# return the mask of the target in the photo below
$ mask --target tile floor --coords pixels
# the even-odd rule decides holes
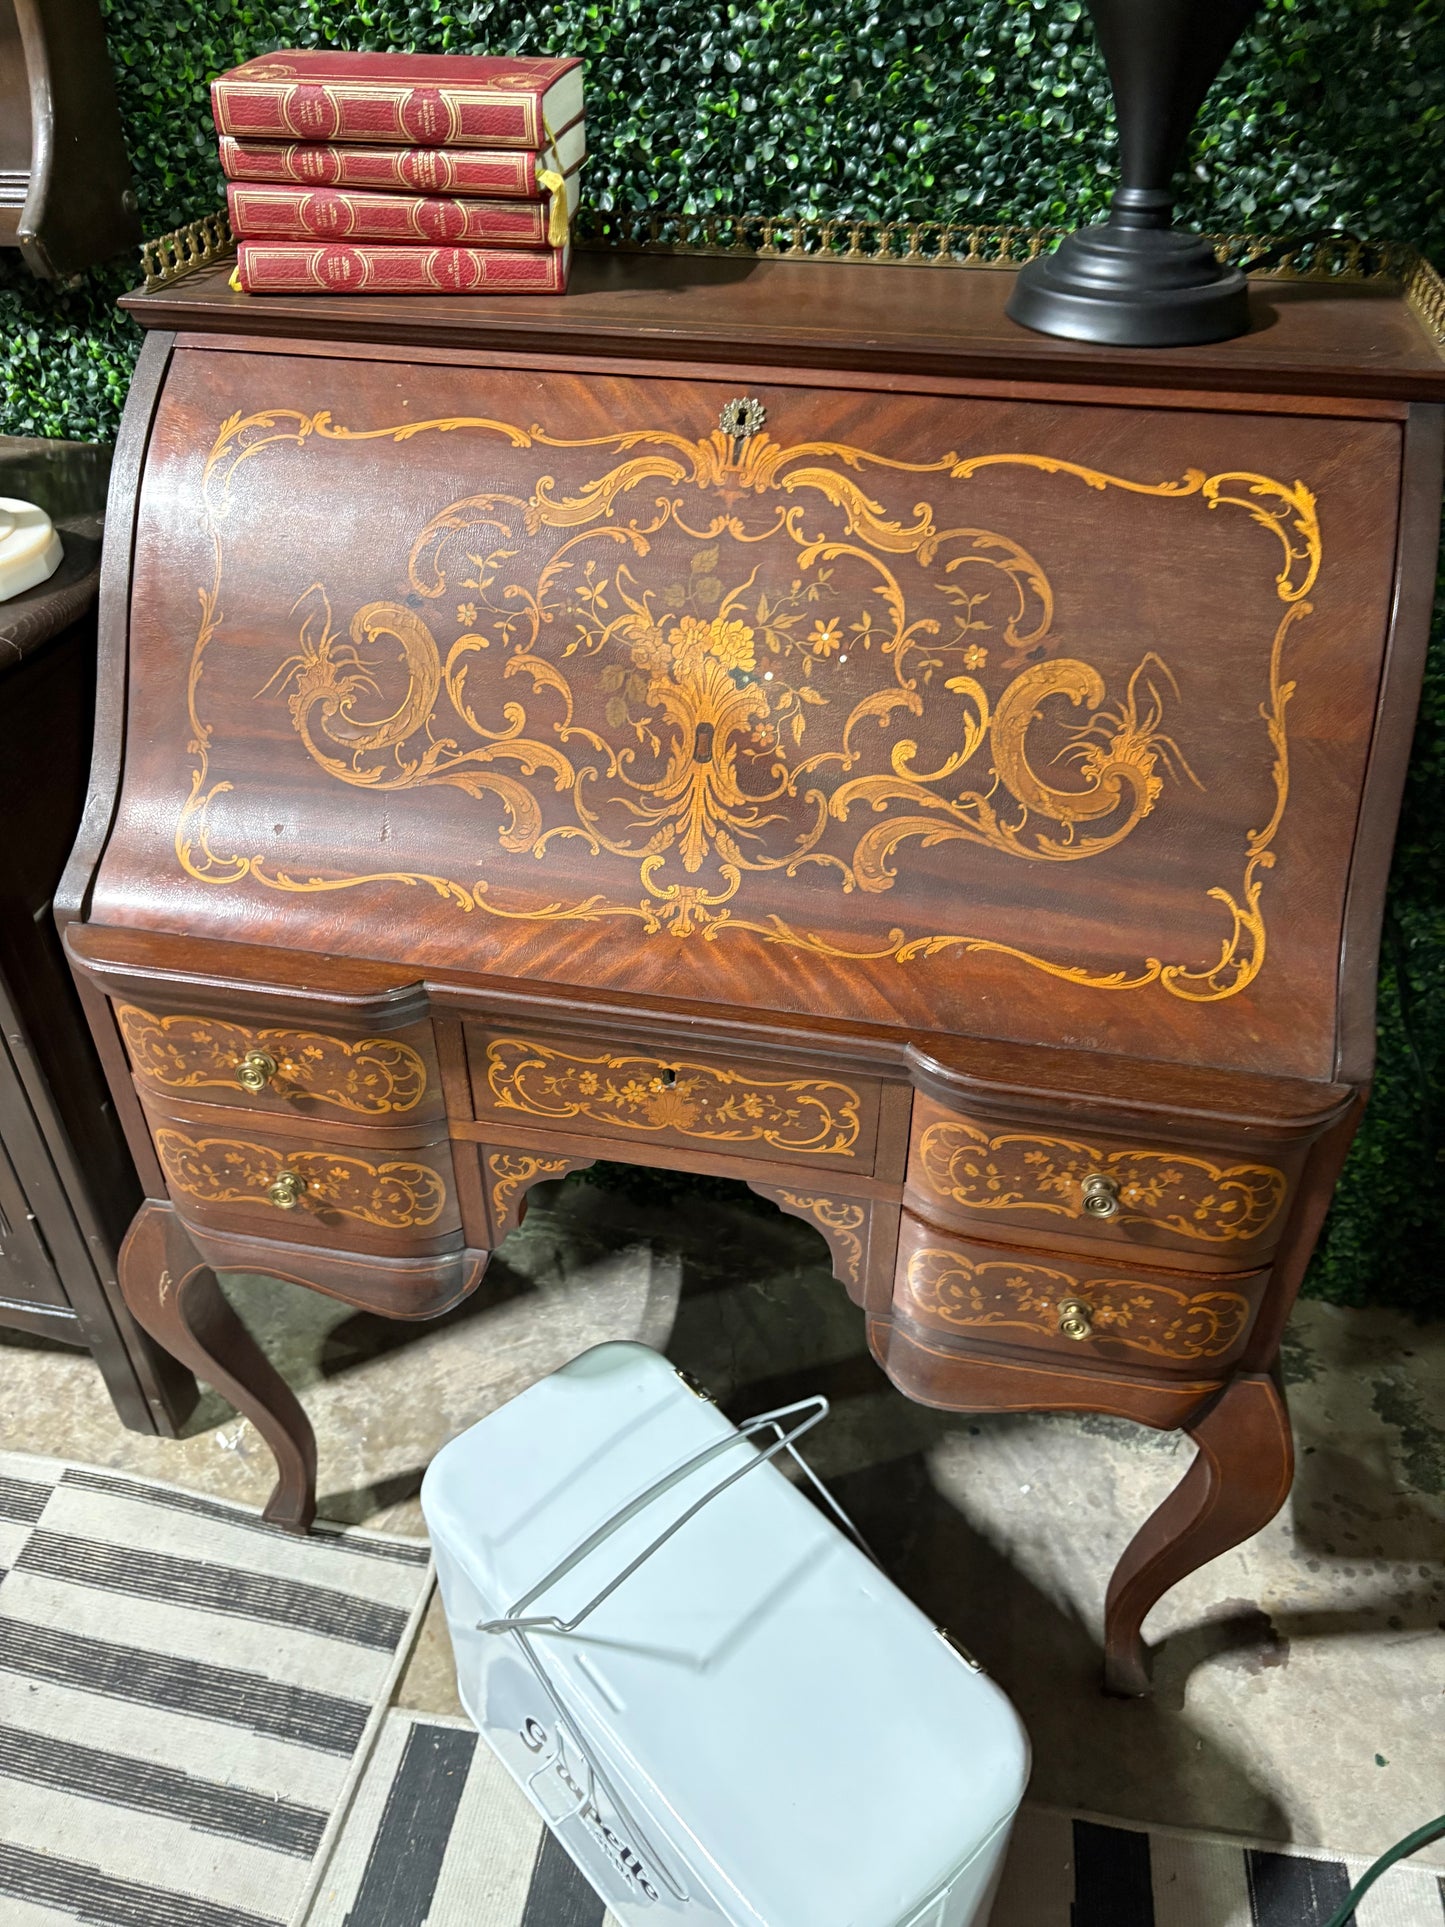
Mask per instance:
[[[1108,1701],[1096,1689],[1103,1594],[1109,1569],[1134,1528],[1180,1476],[1190,1445],[1113,1420],[1077,1416],[953,1418],[907,1403],[868,1359],[859,1316],[829,1274],[819,1236],[743,1192],[648,1203],[576,1178],[533,1191],[533,1209],[471,1302],[429,1327],[390,1323],[263,1278],[228,1279],[232,1296],[305,1401],[319,1432],[323,1516],[401,1531],[421,1530],[416,1493],[428,1457],[447,1438],[589,1344],[622,1335],[654,1344],[703,1381],[736,1418],[820,1388],[834,1404],[809,1453],[899,1582],[977,1654],[1019,1705],[1035,1744],[1034,1800],[1106,1815],[1374,1854],[1445,1806],[1445,1500],[1445,1326],[1304,1302],[1292,1324],[1286,1360],[1301,1469],[1289,1504],[1266,1532],[1181,1585],[1154,1614],[1156,1696],[1149,1702]],[[181,1442],[142,1438],[121,1428],[88,1359],[0,1330],[0,1445],[140,1472],[214,1494],[261,1502],[271,1483],[270,1459],[254,1431],[208,1392]],[[434,1613],[400,1691],[404,1705],[455,1711],[445,1626]]]

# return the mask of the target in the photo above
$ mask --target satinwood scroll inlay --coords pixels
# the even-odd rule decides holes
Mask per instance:
[[[632,429],[579,441],[487,417],[451,416],[352,430],[326,411],[277,406],[221,423],[204,467],[203,497],[214,549],[187,685],[193,765],[173,844],[178,864],[197,881],[297,893],[407,884],[433,890],[457,912],[542,925],[620,923],[649,938],[752,938],[848,962],[990,952],[1078,986],[1212,1003],[1243,990],[1265,963],[1262,890],[1289,792],[1287,645],[1322,565],[1321,531],[1311,489],[1244,470],[1139,480],[1029,451],[945,452],[913,462],[850,445]],[[1218,946],[1192,960],[1042,954],[983,931],[880,924],[842,943],[816,907],[798,924],[757,901],[765,874],[806,879],[813,905],[822,891],[884,896],[900,885],[908,852],[960,840],[1029,866],[1082,863],[1116,847],[1196,780],[1179,735],[1189,709],[1169,664],[1149,648],[1123,673],[1056,651],[1053,586],[1037,557],[1008,530],[972,526],[966,484],[1000,466],[1032,470],[1056,485],[1243,512],[1280,546],[1273,631],[1258,698],[1275,806],[1244,834],[1240,871],[1206,891],[1223,918]],[[233,477],[268,448],[404,442],[433,433],[517,451],[521,493],[483,492],[448,504],[418,531],[390,595],[347,607],[341,582],[317,582],[286,612],[293,642],[256,693],[323,772],[372,793],[442,785],[479,805],[480,845],[537,858],[580,845],[602,865],[598,889],[549,897],[421,868],[327,872],[322,851],[297,870],[220,837],[214,810],[235,783],[219,766],[205,707],[205,658],[224,622],[225,531]],[[867,484],[890,473],[930,479],[939,497],[890,516]],[[564,483],[537,469],[552,450],[586,450],[594,470]]]
[[[549,1157],[527,1153],[489,1153],[486,1160],[492,1183],[492,1203],[494,1219],[499,1226],[506,1223],[517,1189],[548,1177],[564,1174],[576,1160],[564,1157]]]
[[[780,1188],[770,1188],[768,1193],[794,1214],[814,1221],[825,1234],[844,1283],[855,1286],[859,1281],[862,1259],[862,1233],[866,1214],[864,1206],[821,1196],[797,1193]]]
[[[351,1154],[274,1148],[240,1139],[216,1136],[193,1138],[170,1128],[158,1128],[153,1136],[170,1189],[208,1205],[254,1204],[275,1210],[267,1192],[283,1168],[296,1173],[305,1183],[301,1203],[313,1209],[332,1212],[384,1230],[422,1229],[437,1223],[447,1203],[447,1188],[439,1173],[423,1163],[402,1159],[373,1163]]]
[[[1276,1220],[1288,1186],[1283,1172],[1263,1164],[1219,1165],[1203,1158],[1167,1150],[1135,1149],[1104,1151],[1081,1141],[1037,1134],[1007,1133],[993,1136],[962,1118],[929,1124],[919,1139],[916,1166],[936,1196],[978,1212],[1042,1211],[1084,1221],[1083,1183],[1091,1174],[1103,1174],[1117,1181],[1120,1209],[1113,1224],[1146,1223],[1201,1242],[1249,1241],[1261,1235]]]
[[[580,1054],[519,1037],[493,1038],[486,1052],[487,1082],[498,1108],[559,1122],[580,1118],[629,1133],[673,1132],[692,1139],[722,1144],[765,1143],[786,1155],[854,1157],[861,1127],[859,1092],[840,1082],[810,1077],[766,1079],[749,1072],[631,1053]]]
[[[211,1088],[237,1089],[239,1067],[249,1052],[262,1050],[275,1060],[277,1070],[271,1086],[281,1095],[299,1095],[366,1117],[413,1111],[427,1091],[427,1066],[418,1052],[400,1040],[373,1037],[348,1041],[321,1033],[291,1029],[245,1027],[218,1019],[188,1015],[157,1016],[139,1007],[117,1003],[114,1010],[136,1072],[171,1091]]]
[[[1182,1361],[1212,1359],[1227,1353],[1244,1333],[1250,1316],[1249,1301],[1239,1293],[1218,1289],[1189,1293],[1151,1281],[1081,1276],[1050,1267],[1004,1259],[978,1262],[941,1247],[923,1247],[912,1253],[897,1292],[897,1309],[957,1330],[996,1329],[1058,1335],[1063,1301],[1082,1300],[1088,1307],[1094,1334],[1150,1355]]]

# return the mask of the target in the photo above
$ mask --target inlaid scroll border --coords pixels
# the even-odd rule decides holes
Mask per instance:
[[[764,435],[740,445],[718,431],[698,441],[659,428],[569,440],[484,417],[451,416],[372,429],[351,429],[334,421],[331,412],[278,408],[231,416],[221,425],[204,464],[201,495],[215,562],[210,586],[198,588],[201,614],[187,681],[193,780],[177,822],[173,846],[181,869],[196,881],[226,888],[250,878],[265,888],[288,893],[328,892],[389,883],[430,888],[459,910],[517,922],[596,922],[617,917],[639,922],[645,935],[701,933],[708,942],[733,932],[846,962],[912,962],[948,951],[1006,956],[1056,979],[1097,990],[1138,991],[1154,985],[1185,1002],[1215,1002],[1234,996],[1252,983],[1264,964],[1268,942],[1260,898],[1290,790],[1286,709],[1297,685],[1283,676],[1284,649],[1295,624],[1313,609],[1307,599],[1324,559],[1315,497],[1302,481],[1287,483],[1243,470],[1214,474],[1190,467],[1178,480],[1139,482],[1050,456],[1002,452],[909,463],[844,444],[812,443],[783,447]],[[1284,555],[1275,586],[1282,609],[1271,643],[1266,699],[1259,708],[1273,756],[1274,807],[1263,827],[1247,832],[1239,891],[1218,884],[1207,891],[1229,918],[1216,961],[1201,969],[1151,956],[1108,973],[1038,955],[1017,945],[964,932],[912,934],[895,925],[881,947],[843,947],[774,915],[758,920],[736,915],[727,905],[736,883],[720,895],[676,884],[658,891],[660,902],[620,903],[597,894],[575,902],[509,907],[494,899],[485,879],[473,884],[419,870],[302,876],[270,869],[263,854],[217,853],[209,842],[207,816],[212,800],[233,786],[211,776],[212,729],[198,708],[205,650],[220,627],[225,525],[232,481],[242,464],[267,448],[310,441],[409,441],[422,434],[478,431],[500,436],[514,448],[600,448],[622,454],[645,444],[659,452],[622,461],[567,500],[552,497],[549,478],[540,480],[532,503],[540,523],[570,526],[610,514],[616,496],[644,481],[663,479],[681,485],[812,490],[843,510],[851,532],[876,534],[914,550],[934,532],[930,508],[919,503],[915,528],[885,523],[851,475],[816,463],[827,456],[855,474],[867,464],[962,482],[993,466],[1014,466],[1073,478],[1089,488],[1241,508],[1279,541]],[[789,470],[795,459],[814,465]]]
[[[953,1115],[928,1122],[918,1137],[915,1172],[934,1196],[976,1213],[1030,1210],[1086,1221],[1080,1179],[1073,1171],[1057,1172],[1053,1160],[1060,1155],[1116,1178],[1122,1208],[1114,1223],[1150,1225],[1199,1242],[1222,1243],[1258,1239],[1276,1222],[1289,1189],[1286,1173],[1264,1163],[1221,1163],[1172,1149],[1129,1147],[1104,1150],[1080,1140],[1034,1133],[1007,1132],[993,1136],[967,1118]],[[1169,1182],[1182,1197],[1185,1172],[1213,1187],[1215,1194],[1196,1199],[1193,1220],[1178,1209],[1158,1210],[1150,1189]],[[957,1166],[963,1159],[989,1160],[1005,1153],[1003,1169],[990,1162],[969,1183],[959,1177]],[[1147,1166],[1164,1167],[1152,1182],[1142,1174]]]

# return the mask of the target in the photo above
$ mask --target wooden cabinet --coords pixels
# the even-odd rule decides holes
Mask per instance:
[[[84,807],[96,670],[95,604],[99,577],[101,521],[110,451],[97,446],[0,438],[0,495],[40,502],[60,529],[66,555],[50,580],[0,605],[0,699],[5,721],[5,748],[0,763],[0,1140],[0,1324],[91,1351],[122,1421],[137,1430],[172,1434],[195,1403],[195,1381],[132,1320],[116,1282],[116,1253],[142,1193],[83,1019],[52,918],[51,903]]]
[[[136,1316],[265,1426],[283,1466],[273,1516],[304,1524],[313,1488],[305,1423],[216,1299],[206,1264],[260,1266],[399,1316],[425,1316],[470,1289],[534,1183],[600,1157],[736,1176],[820,1228],[884,1368],[906,1392],[954,1410],[1086,1408],[1189,1429],[1207,1450],[1120,1566],[1109,1618],[1110,1681],[1142,1690],[1141,1619],[1165,1585],[1263,1523],[1288,1489],[1288,1429],[1273,1372],[1278,1343],[1371,1074],[1374,962],[1387,858],[1419,681],[1434,560],[1445,358],[1398,289],[1278,282],[1255,333],[1198,350],[1081,352],[1005,321],[1006,272],[582,257],[567,300],[242,298],[215,269],[129,303],[149,332],[119,454],[131,535],[112,549],[105,696],[93,812],[70,874],[68,942],[149,1189],[124,1268]]]

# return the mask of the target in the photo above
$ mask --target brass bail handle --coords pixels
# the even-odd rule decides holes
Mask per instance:
[[[305,1193],[306,1187],[304,1179],[295,1171],[282,1169],[267,1188],[267,1197],[272,1204],[283,1210],[290,1210],[296,1207]]]
[[[243,1090],[253,1094],[258,1093],[266,1088],[277,1073],[278,1067],[277,1061],[267,1052],[256,1049],[247,1052],[241,1060],[237,1070],[237,1082]]]
[[[1118,1215],[1120,1208],[1120,1186],[1117,1180],[1104,1174],[1092,1173],[1083,1178],[1081,1189],[1083,1210],[1086,1215],[1098,1219],[1108,1219]]]

